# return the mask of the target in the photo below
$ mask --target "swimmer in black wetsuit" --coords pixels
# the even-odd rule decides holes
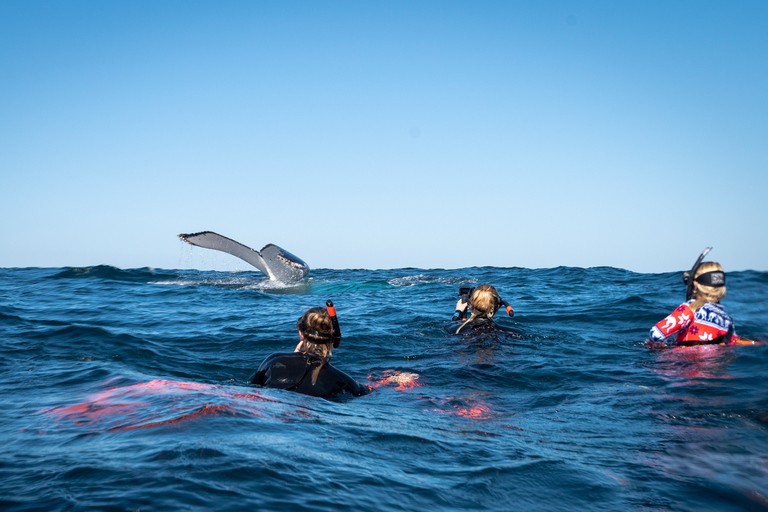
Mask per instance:
[[[327,398],[345,394],[360,396],[369,392],[369,388],[362,386],[349,376],[329,364],[333,347],[339,347],[340,334],[333,304],[328,300],[328,310],[318,307],[308,309],[297,322],[296,326],[300,336],[300,341],[293,353],[276,353],[269,356],[263,361],[257,371],[248,379],[248,383],[273,388],[284,389],[312,396]]]
[[[508,315],[512,317],[514,313],[510,305],[501,299],[494,286],[487,284],[482,284],[474,288],[460,288],[461,297],[457,303],[453,321],[444,328],[451,334],[460,334],[486,332],[496,332],[516,334],[521,334],[514,329],[496,324],[492,319],[501,306],[505,306]],[[468,307],[471,311],[471,316],[467,320],[466,315]]]

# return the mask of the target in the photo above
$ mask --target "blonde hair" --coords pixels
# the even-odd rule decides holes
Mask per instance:
[[[693,286],[693,295],[694,301],[690,307],[694,311],[700,308],[704,303],[711,302],[717,303],[725,297],[726,293],[726,286],[715,287],[703,285],[695,281],[696,278],[705,273],[715,271],[724,272],[720,264],[715,262],[704,262],[697,268],[695,275],[691,277],[694,279]]]
[[[457,329],[456,333],[460,332],[465,325],[478,317],[485,317],[491,320],[501,303],[501,299],[495,287],[489,284],[481,284],[474,289],[469,299],[469,303],[472,309],[471,317]]]
[[[326,308],[316,307],[307,310],[297,321],[296,325],[297,329],[301,334],[303,341],[301,351],[304,354],[314,354],[320,356],[322,363],[312,373],[312,385],[315,385],[321,368],[332,358],[332,346],[334,331],[333,324]]]

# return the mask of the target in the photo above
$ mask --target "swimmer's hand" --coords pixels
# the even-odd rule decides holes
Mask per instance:
[[[386,383],[395,384],[401,386],[413,387],[418,385],[416,381],[419,379],[419,375],[415,373],[403,372],[395,372],[395,373],[386,378]]]
[[[745,345],[747,345],[762,344],[763,342],[751,340],[739,337],[738,339],[732,342],[732,344]]]
[[[303,348],[304,344],[304,342],[302,339],[297,345],[295,349],[294,348],[294,352],[301,352]]]
[[[374,375],[369,375],[368,378],[371,383],[371,388],[377,388],[381,386],[391,385],[396,389],[402,391],[424,385],[424,384],[418,382],[419,378],[419,375],[415,373],[388,370],[383,372],[379,377],[374,377]]]
[[[453,316],[453,320],[459,320],[466,317],[465,313],[468,308],[468,302],[465,301],[465,296],[461,296],[463,297],[457,302],[455,311]]]
[[[646,341],[646,346],[651,349],[658,350],[669,348],[669,346],[666,342],[662,340],[662,341],[655,340],[649,337]]]

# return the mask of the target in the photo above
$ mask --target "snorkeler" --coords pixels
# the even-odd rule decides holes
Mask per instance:
[[[345,394],[360,396],[368,393],[369,389],[359,384],[352,378],[329,364],[333,348],[338,348],[341,337],[334,306],[329,299],[326,309],[319,307],[310,308],[298,320],[296,326],[300,336],[300,341],[293,353],[276,353],[269,356],[263,361],[257,371],[248,379],[248,383],[273,388],[284,389],[312,396],[327,398]]]
[[[474,288],[461,287],[459,292],[460,298],[457,303],[452,323],[444,327],[451,334],[456,334],[472,332],[507,332],[519,334],[516,330],[496,324],[493,320],[494,315],[502,305],[505,306],[508,315],[513,316],[514,312],[511,306],[505,301],[501,299],[495,287],[489,284],[482,284]],[[468,307],[471,312],[470,318],[466,317]],[[460,325],[455,324],[462,321]]]
[[[650,331],[648,343],[652,348],[662,348],[669,345],[686,346],[713,344],[731,344],[749,342],[741,339],[736,335],[733,321],[719,302],[726,295],[725,274],[720,264],[713,262],[701,262],[711,248],[707,248],[702,254],[689,272],[684,273],[683,280],[688,286],[685,303],[676,308],[674,312],[658,323]]]

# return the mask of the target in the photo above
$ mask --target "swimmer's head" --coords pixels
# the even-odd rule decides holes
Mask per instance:
[[[725,276],[724,272],[720,264],[715,262],[704,262],[696,269],[693,286],[694,287],[693,296],[694,299],[701,300],[708,302],[718,302],[726,296]]]
[[[474,288],[469,298],[469,304],[471,308],[471,315],[456,331],[457,334],[470,322],[479,317],[483,317],[491,319],[499,308],[502,303],[502,301],[496,289],[492,285],[486,284],[482,284]]]
[[[495,287],[489,284],[481,284],[475,288],[470,297],[469,302],[474,316],[483,316],[491,319],[498,309],[502,301]]]
[[[302,339],[311,343],[322,345],[333,343],[334,338],[334,330],[332,321],[326,309],[321,307],[315,307],[309,309],[297,320],[296,327],[303,337]]]
[[[322,367],[330,360],[332,353],[332,346],[335,339],[335,331],[332,320],[326,308],[315,307],[307,310],[297,321],[296,327],[301,336],[301,342],[297,348],[304,354],[314,354],[322,358],[322,363],[314,368],[311,374],[311,384],[315,385]]]

